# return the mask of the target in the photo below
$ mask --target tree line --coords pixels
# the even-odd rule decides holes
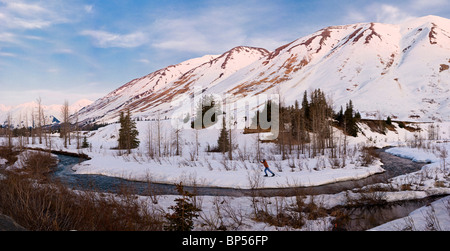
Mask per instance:
[[[64,147],[66,148],[72,144],[71,137],[75,134],[77,149],[90,147],[86,139],[82,143],[81,134],[81,129],[78,122],[77,116],[71,117],[68,100],[67,102],[66,100],[61,108],[61,113],[60,115],[62,119],[58,125],[52,125],[47,115],[45,117],[44,108],[41,98],[36,98],[36,107],[32,109],[31,114],[21,114],[18,120],[22,122],[20,127],[15,126],[12,118],[12,114],[9,113],[5,122],[0,128],[0,135],[6,136],[8,139],[7,143],[8,147],[13,147],[12,137],[18,138],[17,144],[21,150],[26,144],[39,144],[45,144],[46,147],[52,148],[52,142],[50,135],[56,132],[60,132],[60,138],[64,139]],[[75,124],[70,122],[75,119]]]

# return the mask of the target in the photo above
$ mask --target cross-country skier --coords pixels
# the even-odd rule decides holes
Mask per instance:
[[[268,173],[266,172],[269,172],[273,175],[270,177],[274,177],[275,175],[269,168],[269,166],[266,160],[264,159],[259,161],[264,165],[265,169],[264,171],[265,175],[263,176],[268,177]]]

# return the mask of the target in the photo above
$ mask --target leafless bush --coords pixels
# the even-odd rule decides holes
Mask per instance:
[[[244,223],[245,215],[241,207],[239,206],[236,207],[232,205],[231,204],[228,200],[225,200],[224,206],[224,210],[226,215],[232,222],[231,226],[232,230],[238,230]]]
[[[213,168],[211,162],[207,159],[209,158],[205,158],[205,161],[207,165],[209,171],[213,171]]]
[[[442,229],[440,225],[438,217],[437,218],[436,213],[434,207],[431,205],[425,212],[425,213],[422,212],[423,217],[424,215],[425,221],[425,230],[430,231],[442,231]]]
[[[152,184],[153,182],[151,177],[149,173],[147,173],[146,178],[147,187],[145,191],[145,196],[149,197],[152,203],[154,204],[158,204],[159,202],[159,197],[161,197],[157,194],[159,194],[158,188],[157,190]]]
[[[246,146],[247,145],[244,145],[244,149],[242,151],[241,148],[237,148],[237,159],[243,161],[252,159],[251,158],[251,154],[252,156],[251,152],[248,152]]]
[[[241,207],[234,205],[230,204],[229,198],[224,197],[216,196],[213,201],[212,211],[208,212],[201,212],[200,214],[201,224],[208,230],[238,230],[244,223],[245,216],[243,211]]]
[[[379,157],[380,156],[376,153],[375,148],[371,147],[367,147],[363,146],[361,150],[361,155],[359,156],[359,160],[362,166],[368,167],[369,166],[375,161],[375,159]]]
[[[409,216],[404,219],[405,222],[405,226],[400,230],[405,231],[416,231],[415,223],[413,218],[410,216]]]
[[[343,166],[340,158],[335,158],[329,157],[328,160],[332,168],[335,169],[342,168]]]
[[[227,159],[226,159],[225,155],[221,161],[222,167],[223,167],[225,171],[230,171],[236,169],[234,168],[233,167],[233,162]]]
[[[50,154],[50,153],[39,151],[30,151],[25,154],[24,163],[24,169],[30,174],[34,176],[39,176],[48,174],[51,170],[51,169],[57,165],[57,159]]]
[[[449,214],[450,217],[450,200],[446,200],[442,203],[444,203],[444,207],[447,209],[447,213]]]
[[[386,192],[391,188],[387,188],[382,186],[369,186],[363,190],[361,190],[357,193],[352,193],[352,197],[348,192],[347,195],[347,204],[351,206],[365,206],[374,205],[385,204],[386,202]]]
[[[11,217],[19,224],[29,230],[44,231],[66,231],[70,230],[93,231],[138,230],[162,230],[162,218],[158,212],[150,209],[145,200],[140,200],[125,190],[119,195],[105,194],[90,192],[75,192],[60,184],[44,185],[37,185],[31,178],[13,173],[8,173],[7,178],[0,182],[0,212]]]
[[[289,213],[285,198],[281,197],[273,197],[274,202],[270,199],[272,198],[260,197],[257,204],[257,208],[256,213],[254,216],[254,220],[264,222],[274,226],[280,227],[287,226],[296,222]]]
[[[244,170],[249,170],[249,168],[247,164],[247,161],[240,161],[239,163],[243,165],[239,165],[239,169]]]
[[[207,212],[201,211],[199,215],[201,221],[201,225],[206,228],[206,229],[211,231],[220,230],[227,230],[225,225],[224,224],[223,215],[221,206],[222,202],[221,202],[219,197],[215,197],[213,203],[212,211]]]
[[[275,161],[273,162],[278,172],[283,172],[282,164],[281,161]]]
[[[250,190],[250,196],[251,204],[253,211],[254,216],[258,213],[259,193],[259,188],[262,188],[264,185],[264,181],[257,168],[252,170],[248,171],[247,179],[248,179]]]
[[[198,155],[196,151],[194,150],[196,149],[191,149],[190,153],[189,151],[190,160],[193,161],[198,161]]]
[[[14,164],[18,159],[17,155],[20,153],[16,151],[15,152],[13,148],[8,147],[4,147],[0,146],[0,157],[6,159],[8,162],[8,164]]]

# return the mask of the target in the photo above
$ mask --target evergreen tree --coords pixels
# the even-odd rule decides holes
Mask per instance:
[[[190,201],[194,195],[184,190],[182,183],[181,183],[176,186],[178,193],[183,197],[175,199],[176,205],[168,208],[174,212],[171,214],[167,213],[164,217],[168,220],[168,224],[169,225],[165,226],[165,230],[170,231],[191,231],[193,228],[193,219],[199,217],[198,213],[202,210],[198,208]]]
[[[338,123],[339,126],[342,127],[344,126],[344,115],[343,108],[341,105],[340,110],[336,115],[335,113],[335,119]]]
[[[357,122],[357,120],[353,109],[353,105],[351,99],[347,105],[346,104],[346,109],[344,113],[344,120],[346,131],[346,132],[348,135],[356,137],[358,128],[356,124]]]
[[[392,121],[390,117],[391,116],[388,116],[386,122],[387,125],[392,125]]]
[[[87,140],[87,139],[86,135],[83,140],[81,148],[89,148],[90,145]]]
[[[118,140],[119,144],[118,148],[121,149],[127,149],[129,154],[130,152],[131,154],[131,149],[137,148],[139,146],[140,142],[138,138],[139,133],[136,127],[136,122],[131,120],[131,117],[130,110],[128,110],[126,115],[125,116],[123,112],[120,113],[119,123],[120,121],[121,127],[119,131],[119,138]]]
[[[311,128],[310,123],[311,119],[310,112],[310,106],[308,100],[308,95],[306,90],[304,93],[304,94],[302,102],[302,108],[301,108],[303,115],[304,121],[306,128],[310,130]]]
[[[227,152],[230,148],[228,130],[227,132],[226,125],[226,120],[224,115],[223,117],[222,127],[218,140],[218,150],[223,153]]]

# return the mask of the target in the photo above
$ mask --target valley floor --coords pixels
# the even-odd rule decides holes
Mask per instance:
[[[269,143],[259,145],[255,134],[244,134],[240,131],[233,132],[232,139],[236,147],[231,161],[227,155],[205,151],[217,142],[219,130],[203,130],[196,134],[193,130],[182,131],[181,136],[182,155],[174,157],[173,130],[167,129],[163,131],[160,145],[164,156],[151,158],[148,154],[148,149],[155,149],[154,141],[155,127],[151,122],[138,122],[141,146],[130,154],[114,149],[117,145],[118,124],[114,124],[83,134],[92,147],[78,151],[74,143],[67,148],[63,147],[62,140],[56,135],[50,138],[53,149],[88,154],[92,159],[74,166],[73,170],[79,174],[97,174],[134,180],[173,184],[182,182],[187,185],[240,188],[261,188],[315,186],[345,180],[360,179],[383,171],[381,162],[376,158],[368,165],[363,159],[364,147],[376,147],[395,146],[385,151],[392,154],[427,163],[420,171],[393,178],[388,184],[371,185],[386,188],[382,193],[383,199],[388,202],[422,198],[433,195],[443,195],[450,194],[450,140],[450,123],[441,123],[439,136],[434,139],[427,139],[429,124],[422,124],[422,132],[411,132],[396,126],[395,131],[389,131],[385,134],[374,133],[364,125],[360,125],[361,131],[358,137],[346,137],[337,131],[336,135],[338,144],[347,149],[345,155],[341,154],[342,150],[333,158],[327,153],[313,157],[308,151],[298,153],[295,146],[285,160],[281,156],[276,144]],[[313,230],[328,230],[332,228],[333,216],[328,216],[307,221],[301,228],[289,226],[279,226],[254,219],[255,207],[264,207],[274,214],[282,208],[297,204],[300,197],[274,197],[261,199],[260,204],[255,205],[252,197],[232,197],[200,196],[197,201],[202,209],[201,217],[196,221],[196,230],[211,230],[222,224],[229,230],[285,230],[290,229]],[[410,216],[378,227],[372,230],[427,230],[432,219],[439,223],[439,230],[450,230],[450,197],[446,197],[414,212]],[[319,203],[321,208],[330,209],[361,197],[361,190],[357,191],[352,190],[335,194],[327,194],[312,196],[302,196],[302,201]],[[157,208],[165,210],[173,204],[176,196],[158,196],[158,204],[148,203]],[[258,161],[259,157],[267,159],[272,171],[276,172],[276,177],[263,178],[263,166]],[[44,144],[29,144],[30,147],[49,148]],[[0,158],[0,166],[5,165],[6,161]],[[143,200],[151,200],[147,197],[139,197]],[[9,168],[21,168],[17,165]]]

